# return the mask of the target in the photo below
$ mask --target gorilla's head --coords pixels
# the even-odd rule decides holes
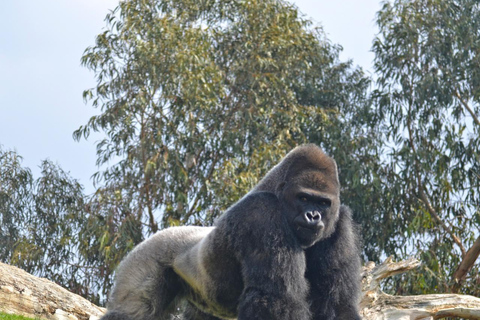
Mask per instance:
[[[301,245],[306,248],[311,246],[320,240],[329,237],[334,231],[338,220],[340,203],[339,198],[339,185],[336,164],[333,159],[327,156],[318,147],[312,148],[310,144],[308,148],[300,147],[292,151],[286,158],[283,179],[278,183],[276,193],[278,197],[284,204],[284,210],[289,224]]]

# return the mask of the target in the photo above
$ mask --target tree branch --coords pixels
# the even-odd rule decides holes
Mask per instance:
[[[480,254],[480,235],[476,240],[472,246],[464,256],[462,261],[455,272],[453,278],[454,284],[452,288],[452,292],[458,292],[469,271],[470,271]]]
[[[364,320],[402,320],[406,319],[413,320],[429,320],[438,319],[446,317],[459,317],[467,319],[480,319],[480,298],[466,295],[450,294],[437,294],[410,296],[394,296],[386,294],[380,290],[380,280],[418,267],[420,263],[417,259],[412,258],[405,261],[393,262],[389,257],[385,262],[378,266],[371,262],[367,263],[364,269],[362,276],[363,297],[360,304],[361,314]]]
[[[476,124],[480,126],[480,121],[478,117],[476,116],[474,112],[469,106],[461,97],[456,87],[454,93],[464,107],[469,112],[473,119]]]
[[[419,193],[421,201],[423,202],[432,218],[450,235],[461,251],[463,257],[465,256],[466,252],[465,248],[460,240],[453,232],[442,220],[438,215],[436,211],[431,204],[425,190],[420,174],[420,168],[417,157],[417,153],[413,139],[413,131],[412,133],[410,118],[407,118],[407,128],[409,136],[409,143],[413,153],[414,157],[415,168]]]
[[[420,198],[425,205],[429,213],[442,227],[452,238],[453,240],[457,245],[461,251],[462,255],[462,259],[466,255],[466,251],[461,241],[460,240],[453,232],[441,219],[436,212],[436,211],[432,206],[429,200],[427,195],[424,190],[423,184],[419,180],[419,184]]]
[[[369,262],[364,266],[362,276],[362,292],[375,291],[380,290],[380,281],[386,278],[409,271],[416,268],[420,265],[420,261],[415,258],[410,258],[410,259],[398,262],[393,262],[393,258],[394,257],[390,256],[381,264],[377,266],[373,262]]]

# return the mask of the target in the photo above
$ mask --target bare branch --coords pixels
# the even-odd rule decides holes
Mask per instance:
[[[409,271],[416,268],[420,265],[420,261],[415,258],[410,258],[410,259],[398,262],[393,262],[393,258],[394,257],[390,256],[381,264],[377,266],[373,262],[369,262],[364,266],[362,276],[362,286],[364,292],[371,291],[375,291],[380,290],[380,281],[386,278]]]
[[[394,296],[386,294],[380,290],[380,280],[415,268],[419,266],[419,261],[413,258],[405,261],[394,262],[389,257],[385,262],[378,266],[371,262],[367,263],[362,274],[363,296],[360,306],[362,316],[364,320],[423,320],[428,319],[430,320],[448,317],[459,317],[467,319],[480,319],[480,298],[466,295],[450,294],[437,294],[413,296]]]
[[[458,291],[466,277],[466,276],[471,269],[475,263],[480,254],[480,235],[476,240],[472,246],[464,256],[462,261],[455,272],[453,278],[454,284],[452,288],[452,292],[458,292]]]

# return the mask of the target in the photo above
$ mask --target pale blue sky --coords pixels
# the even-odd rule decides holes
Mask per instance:
[[[74,142],[72,132],[87,122],[90,116],[98,112],[90,106],[83,104],[82,91],[95,85],[93,73],[80,66],[80,58],[85,48],[94,44],[95,37],[105,27],[104,16],[118,4],[117,0],[0,0],[0,144],[6,149],[14,149],[24,158],[23,165],[31,168],[34,174],[38,177],[40,161],[47,158],[58,164],[73,177],[79,179],[89,193],[94,191],[90,178],[96,170],[95,142],[101,135],[91,136],[88,141]],[[374,22],[375,14],[380,8],[380,0],[298,0],[294,2],[305,15],[323,26],[331,41],[343,46],[342,60],[351,59],[367,71],[371,68],[372,54],[369,49],[376,32]]]

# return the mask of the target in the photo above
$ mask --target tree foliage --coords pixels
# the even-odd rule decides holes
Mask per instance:
[[[41,175],[38,179],[34,179],[29,169],[22,167],[21,158],[16,152],[0,149],[0,261],[18,266],[35,275],[45,277],[59,284],[69,288],[73,292],[88,296],[90,292],[88,280],[85,274],[90,269],[84,267],[82,257],[78,255],[77,246],[80,231],[85,222],[83,187],[60,168],[47,159],[41,163]]]
[[[479,78],[480,74],[480,8],[477,1],[397,0],[392,3],[386,1],[376,19],[380,32],[374,43],[375,67],[378,78],[377,113],[383,120],[382,131],[385,137],[385,164],[382,173],[385,182],[383,200],[385,205],[382,217],[384,222],[378,231],[383,239],[386,253],[404,256],[418,254],[424,262],[424,271],[409,280],[407,286],[404,279],[393,284],[397,291],[423,292],[456,291],[462,286],[462,292],[480,295],[479,263],[474,263],[480,252],[479,228],[480,224],[480,123],[477,116],[480,112]],[[463,272],[457,272],[462,261],[474,258]]]

